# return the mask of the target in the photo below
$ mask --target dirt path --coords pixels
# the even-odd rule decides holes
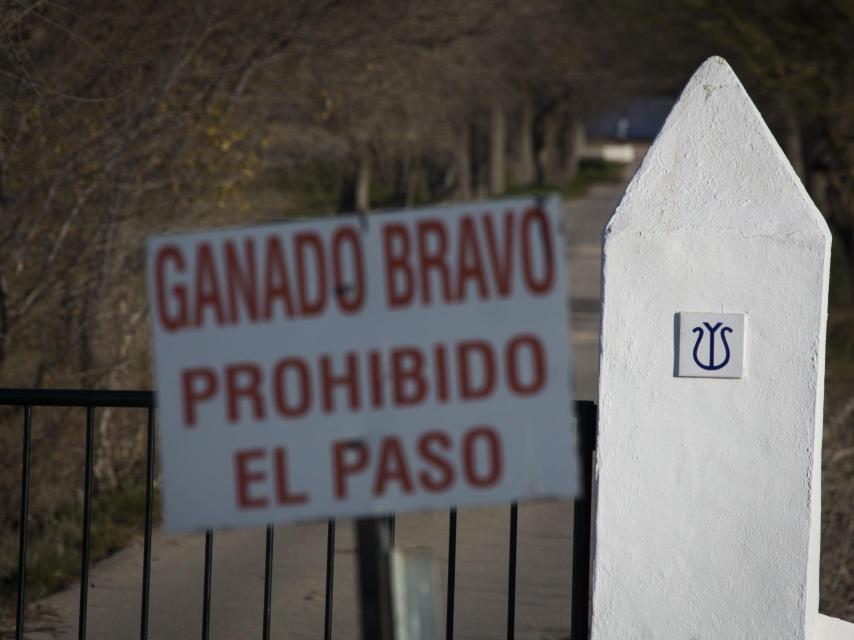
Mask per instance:
[[[569,636],[572,509],[568,501],[521,505],[519,513],[519,534],[516,638],[532,640],[563,639]],[[462,509],[458,523],[456,622],[455,635],[458,640],[503,638],[505,633],[509,508]],[[595,399],[598,354],[600,233],[625,185],[611,184],[594,187],[586,197],[567,202],[567,263],[572,294],[572,336],[577,399]],[[277,527],[275,541],[272,638],[313,640],[322,637],[326,524]],[[264,530],[217,533],[214,538],[211,634],[214,640],[237,640],[260,637],[264,571]],[[154,538],[151,587],[150,638],[187,640],[200,637],[204,541],[202,536],[167,536],[157,533]],[[92,640],[117,640],[139,638],[140,593],[142,545],[140,541],[100,563],[92,569],[89,596],[88,637]],[[333,638],[357,638],[356,598],[354,586],[354,546],[350,522],[339,522],[336,539]],[[77,638],[78,589],[73,587],[34,604],[28,616],[26,639],[35,640]],[[437,559],[443,591],[447,546],[448,513],[431,513],[399,517],[396,532],[398,546],[431,551]]]

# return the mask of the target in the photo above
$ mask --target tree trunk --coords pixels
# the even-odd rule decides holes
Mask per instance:
[[[79,312],[78,332],[79,382],[81,388],[86,389],[93,388],[94,382],[96,363],[96,358],[92,344],[92,339],[91,335],[93,331],[94,316],[92,305],[96,303],[91,302],[83,305]]]
[[[472,152],[470,127],[466,125],[461,130],[456,147],[456,157],[457,197],[463,200],[471,199],[472,189],[471,152]]]
[[[516,156],[515,180],[522,185],[531,185],[534,181],[536,176],[535,159],[534,128],[535,124],[534,109],[531,99],[529,98],[524,101],[520,119],[517,143],[518,145]]]
[[[783,123],[784,127],[783,138],[783,144],[784,150],[792,166],[797,174],[803,182],[805,179],[805,166],[800,125],[798,121],[796,113],[792,107],[786,106],[783,110]]]
[[[551,111],[542,115],[541,122],[541,145],[537,153],[537,183],[542,184],[554,185],[560,181],[559,159],[560,155],[559,142],[559,124],[555,113]]]
[[[370,210],[370,194],[371,174],[370,159],[367,154],[361,154],[357,169],[356,184],[355,203],[357,211],[363,212]]]
[[[405,207],[412,207],[415,205],[421,180],[421,163],[417,160],[408,162],[407,167],[405,189]]]
[[[0,370],[2,368],[6,353],[5,348],[8,331],[7,293],[6,290],[5,281],[0,273]]]
[[[580,120],[576,117],[570,117],[566,127],[564,136],[563,171],[563,181],[570,183],[577,177],[578,173],[581,152],[585,143],[586,135],[584,127]]]
[[[503,194],[506,190],[506,115],[502,108],[496,105],[491,109],[489,159],[489,190],[492,195]]]
[[[828,195],[829,187],[829,181],[826,171],[818,170],[813,170],[807,174],[808,180],[807,182],[810,195],[820,212],[824,215],[825,218],[829,218],[831,214]]]
[[[103,408],[98,411],[99,420],[97,428],[95,464],[93,471],[97,484],[101,489],[114,490],[118,488],[122,477],[127,475],[127,465],[129,460],[138,459],[145,444],[144,430],[135,430],[131,436],[121,430],[123,417],[115,414],[111,408]],[[115,355],[117,364],[128,361],[131,350],[140,336],[139,327],[143,325],[146,318],[145,310],[141,309],[126,315],[122,312],[121,321],[114,328],[117,332],[112,342],[119,345]],[[117,366],[111,366],[108,372],[104,384],[106,388],[116,388],[120,383],[122,373]]]

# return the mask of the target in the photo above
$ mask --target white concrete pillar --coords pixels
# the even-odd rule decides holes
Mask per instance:
[[[825,332],[830,236],[824,221],[734,73],[722,58],[705,61],[689,82],[607,226],[604,237],[602,333],[599,392],[599,427],[592,604],[592,639],[813,640],[817,624],[820,502],[820,458]]]

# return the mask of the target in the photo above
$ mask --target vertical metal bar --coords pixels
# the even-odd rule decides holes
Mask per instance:
[[[517,531],[518,509],[518,503],[511,503],[510,520],[509,562],[508,593],[507,618],[507,631],[506,636],[507,640],[513,640],[515,633],[515,606],[516,584]]]
[[[335,542],[336,524],[334,519],[328,520],[327,535],[326,574],[325,602],[324,621],[324,640],[331,640],[332,626],[333,602],[334,580],[334,564]]]
[[[264,608],[262,636],[263,640],[269,640],[270,636],[271,618],[272,577],[273,567],[273,558],[274,528],[272,524],[268,524],[266,530],[265,567]]]
[[[141,613],[140,628],[140,640],[148,640],[149,629],[150,577],[153,508],[154,445],[155,441],[155,409],[150,406],[147,411],[146,477],[145,517],[144,524],[144,542]]]
[[[23,440],[22,453],[22,472],[20,512],[17,600],[16,613],[16,640],[22,640],[24,628],[23,620],[24,616],[26,580],[26,570],[28,531],[29,486],[30,466],[31,422],[31,406],[27,405],[24,409]]]
[[[393,640],[394,634],[389,544],[388,536],[389,532],[387,518],[363,518],[356,521],[357,537],[362,640]]]
[[[395,537],[396,519],[395,514],[388,515],[389,540],[389,544],[390,548],[394,548],[395,542]]]
[[[203,603],[202,636],[202,640],[209,640],[210,634],[211,594],[212,573],[213,533],[209,528],[205,533],[205,549],[204,572]]]
[[[85,640],[86,636],[89,572],[91,537],[91,512],[93,469],[94,437],[94,406],[89,404],[86,408],[87,421],[86,432],[86,443],[84,489],[83,522],[83,531],[80,588],[78,626],[78,640]]]
[[[592,511],[592,470],[593,454],[596,443],[596,405],[591,401],[578,401],[577,408],[578,442],[582,480],[582,495],[574,501],[573,520],[573,542],[571,624],[571,640],[586,640],[589,636],[589,595]]]
[[[455,582],[456,548],[457,528],[457,512],[455,507],[450,510],[449,523],[448,552],[447,579],[446,606],[446,640],[453,640],[454,624]]]

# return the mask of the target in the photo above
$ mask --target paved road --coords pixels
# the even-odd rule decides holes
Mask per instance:
[[[572,510],[570,502],[550,502],[520,506],[516,637],[528,640],[566,639],[569,634]],[[459,513],[455,637],[461,640],[505,638],[509,508],[464,509]],[[571,275],[572,340],[576,374],[576,398],[594,399],[598,361],[600,233],[624,187],[624,183],[595,186],[587,197],[567,202],[567,268]],[[275,541],[272,638],[313,640],[322,637],[326,525],[277,527]],[[212,639],[237,640],[260,637],[264,568],[264,530],[216,534],[214,545],[212,600]],[[153,547],[150,638],[186,640],[200,637],[204,544],[202,536],[167,536],[156,533]],[[99,563],[92,571],[89,595],[88,639],[94,640],[138,639],[142,548],[139,540],[128,548]],[[348,639],[358,637],[354,577],[354,544],[350,522],[342,522],[337,527],[333,638]],[[32,640],[76,638],[78,589],[70,588],[33,605],[25,638]],[[435,556],[443,594],[447,553],[447,512],[401,516],[397,524],[397,544],[403,548],[429,551]]]

